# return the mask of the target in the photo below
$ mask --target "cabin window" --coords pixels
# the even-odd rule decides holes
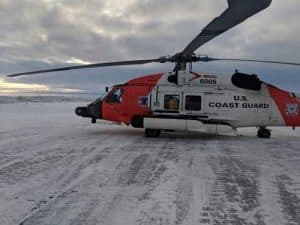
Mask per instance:
[[[107,96],[105,101],[108,103],[122,103],[123,91],[124,93],[123,88],[121,88],[117,87],[119,88],[115,88],[107,95],[109,96]]]
[[[201,96],[189,95],[188,94],[185,98],[185,110],[194,111],[200,111],[201,109]]]
[[[253,90],[257,91],[261,90],[261,87],[262,83],[260,79],[255,75],[252,75],[240,73],[234,73],[232,77],[232,82],[236,87],[249,90]]]
[[[179,110],[179,99],[180,99],[179,95],[165,95],[164,98],[164,108],[168,110]]]

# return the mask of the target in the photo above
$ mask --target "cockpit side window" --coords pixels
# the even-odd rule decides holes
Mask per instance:
[[[123,88],[117,87],[113,89],[107,96],[105,100],[105,102],[110,103],[122,103],[123,92],[124,92]]]

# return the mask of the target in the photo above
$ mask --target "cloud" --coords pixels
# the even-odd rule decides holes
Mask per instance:
[[[227,1],[196,0],[163,0],[159,1],[151,0],[88,0],[84,1],[74,0],[42,0],[38,1],[24,0],[0,0],[0,74],[12,73],[22,71],[57,67],[77,63],[100,62],[140,58],[156,57],[175,53],[183,49],[202,29],[207,24],[227,7]],[[300,44],[298,39],[300,35],[299,14],[300,2],[296,0],[284,1],[274,1],[271,7],[246,21],[246,22],[203,46],[197,53],[208,54],[213,57],[241,57],[293,61],[300,61]],[[7,82],[34,84],[35,83],[61,89],[65,88],[96,91],[114,83],[119,83],[138,75],[171,70],[173,65],[159,65],[151,64],[146,66],[105,68],[52,74],[28,77],[21,77]],[[244,69],[252,73],[259,73],[270,82],[300,91],[294,84],[300,81],[297,77],[298,68],[254,64],[218,63],[198,64],[193,67],[200,70],[231,71],[237,67]],[[276,76],[266,76],[272,72]]]
[[[13,93],[21,91],[29,91],[27,90],[34,91],[49,91],[49,89],[46,85],[34,84],[19,83],[13,82],[8,82],[1,78],[0,79],[0,92],[2,93],[6,93],[13,92]]]
[[[82,90],[78,89],[66,88],[62,88],[52,87],[48,85],[38,84],[34,83],[34,84],[27,83],[15,82],[8,81],[2,78],[0,78],[0,94],[5,94],[5,95],[21,93],[34,94],[32,93],[47,94],[59,93],[66,94],[75,94],[86,93]]]

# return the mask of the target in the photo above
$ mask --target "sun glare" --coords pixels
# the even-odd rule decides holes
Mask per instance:
[[[66,61],[67,63],[80,64],[86,65],[91,64],[93,63],[91,62],[82,60],[78,58],[72,57],[71,59]]]
[[[8,82],[1,78],[0,79],[0,93],[15,93],[25,91],[33,91],[31,92],[38,91],[48,91],[50,90],[48,86],[45,85],[35,84],[18,83],[14,82]]]

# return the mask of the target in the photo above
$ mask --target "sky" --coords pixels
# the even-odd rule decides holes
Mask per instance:
[[[227,0],[127,0],[4,0],[0,0],[0,95],[25,94],[65,94],[82,93],[99,94],[103,92],[106,86],[124,82],[132,78],[147,74],[172,71],[173,64],[155,64],[120,67],[89,69],[38,75],[25,76],[16,78],[7,78],[5,74],[44,69],[80,64],[150,58],[174,54],[180,51],[215,17],[220,15],[227,7]],[[300,0],[274,0],[270,7],[236,27],[201,47],[196,53],[213,57],[236,58],[246,58],[300,62]],[[261,79],[287,90],[300,93],[300,67],[264,64],[226,62],[194,63],[194,70],[200,72],[232,72],[236,69],[244,73],[258,74]]]

